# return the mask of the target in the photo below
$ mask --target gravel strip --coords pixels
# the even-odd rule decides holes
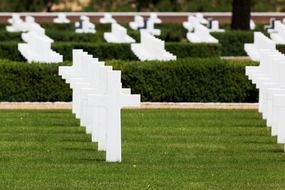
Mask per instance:
[[[258,103],[163,103],[155,102],[157,103],[149,102],[143,102],[140,107],[135,107],[131,109],[257,109],[258,107]],[[46,109],[71,109],[72,107],[71,102],[0,102],[0,109],[33,109],[37,110],[37,109],[41,110]]]
[[[250,57],[246,56],[222,56],[221,59],[228,60],[251,60]]]

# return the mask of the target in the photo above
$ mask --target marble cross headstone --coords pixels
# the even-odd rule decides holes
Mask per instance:
[[[194,32],[188,32],[187,35],[187,39],[192,43],[219,43],[218,39],[214,38],[210,33],[210,30],[206,27],[205,26],[200,24],[196,24],[194,30]]]
[[[134,21],[132,21],[129,23],[129,27],[133,29],[133,30],[137,30],[141,28],[144,28],[145,24],[144,19],[142,16],[137,15],[134,17]]]
[[[141,37],[141,42],[139,43],[131,44],[131,49],[136,56],[142,61],[149,60],[154,60],[165,61],[176,60],[177,58],[176,56],[169,52],[165,50],[165,42],[151,35],[143,30],[140,31]]]
[[[121,151],[121,114],[120,112],[122,107],[129,106],[138,106],[140,102],[140,96],[138,95],[123,94],[121,90],[121,71],[110,71],[107,78],[106,85],[107,89],[105,94],[98,95],[94,95],[90,97],[91,102],[90,103],[99,107],[103,107],[106,111],[108,119],[107,118],[106,133],[106,162],[121,162],[122,158]]]
[[[104,38],[107,42],[112,43],[131,43],[135,42],[135,40],[127,34],[127,29],[117,23],[112,23],[111,28],[111,32],[108,32],[104,33]]]
[[[54,23],[63,24],[70,23],[70,21],[66,16],[64,13],[58,13],[57,17],[56,18],[55,17],[53,21]]]
[[[123,89],[121,82],[121,72],[112,70],[112,67],[106,66],[101,62],[87,54],[81,51],[77,51],[73,50],[74,61],[77,63],[70,67],[59,67],[59,73],[70,85],[73,91],[73,108],[76,115],[83,122],[81,122],[86,128],[86,133],[91,133],[93,142],[98,142],[98,150],[106,150],[106,162],[121,162],[122,158],[121,147],[121,122],[120,109],[126,106],[138,106],[140,103],[140,95],[130,95],[130,89]]]
[[[8,23],[12,25],[6,26],[7,33],[8,32],[21,32],[26,31],[25,23],[21,18],[19,14],[13,13],[11,18],[8,19]]]
[[[45,31],[43,28],[39,27],[36,25],[34,25],[31,30],[27,33],[22,33],[22,39],[27,43],[19,43],[18,45],[18,49],[23,56],[23,57],[27,59],[29,63],[33,62],[46,63],[58,63],[63,61],[63,56],[59,54],[51,49],[51,45],[54,41],[52,39],[45,35]]]
[[[116,21],[113,17],[112,19],[112,15],[109,13],[104,13],[104,17],[99,19],[99,22],[103,24],[112,23],[116,23]]]
[[[153,23],[158,24],[162,23],[161,19],[159,19],[156,13],[150,13],[150,16],[148,20],[151,20]]]
[[[75,23],[75,32],[78,33],[96,33],[96,28],[95,24],[94,24],[90,22],[90,18],[84,15],[82,16],[81,16],[79,21]]]

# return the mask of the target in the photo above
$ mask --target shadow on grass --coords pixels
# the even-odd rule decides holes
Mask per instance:
[[[98,151],[97,144],[96,142],[96,147],[92,148],[86,148],[82,147],[84,148],[78,148],[80,147],[76,148],[72,147],[73,148],[67,147],[69,148],[63,148],[64,150],[69,151],[92,151],[92,152],[94,151]]]
[[[89,137],[85,138],[65,138],[60,141],[64,142],[74,142],[78,143],[83,142],[91,142],[91,135],[89,139]]]
[[[106,162],[104,158],[89,158],[91,159],[85,158],[87,159],[79,159],[75,161],[78,161],[78,163],[89,163],[100,162],[104,162],[105,163]]]

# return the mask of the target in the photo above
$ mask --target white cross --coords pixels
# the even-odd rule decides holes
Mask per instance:
[[[122,158],[121,153],[121,115],[120,111],[122,107],[129,106],[138,106],[140,102],[140,95],[136,95],[124,94],[121,90],[121,71],[108,71],[108,79],[106,82],[107,89],[105,94],[97,95],[88,95],[88,102],[92,105],[105,109],[107,115],[106,126],[107,126],[106,131],[106,137],[104,137],[104,134],[99,134],[99,142],[101,137],[104,141],[106,138],[106,162],[121,162]],[[100,125],[100,121],[96,121],[99,122]]]
[[[121,118],[120,111],[122,107],[129,106],[138,106],[140,103],[140,95],[131,95],[131,89],[122,89],[121,78],[121,71],[113,71],[111,66],[105,66],[103,62],[100,62],[96,59],[80,50],[73,50],[73,66],[69,67],[64,66],[59,68],[59,73],[70,85],[73,91],[73,111],[80,120],[82,126],[86,126],[86,132],[92,134],[92,142],[98,142],[98,150],[106,150],[106,161],[111,162],[121,162],[122,158],[121,153]]]

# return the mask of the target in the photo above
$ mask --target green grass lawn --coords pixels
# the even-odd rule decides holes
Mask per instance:
[[[122,114],[123,163],[105,163],[105,153],[97,151],[97,144],[90,142],[91,137],[85,134],[84,128],[79,127],[79,121],[74,118],[70,111],[37,111],[15,110],[11,111],[0,110],[0,189],[34,189],[38,190],[49,189],[174,189],[240,189],[285,189],[285,155],[283,145],[276,144],[276,138],[270,136],[270,131],[255,110],[124,110]]]

